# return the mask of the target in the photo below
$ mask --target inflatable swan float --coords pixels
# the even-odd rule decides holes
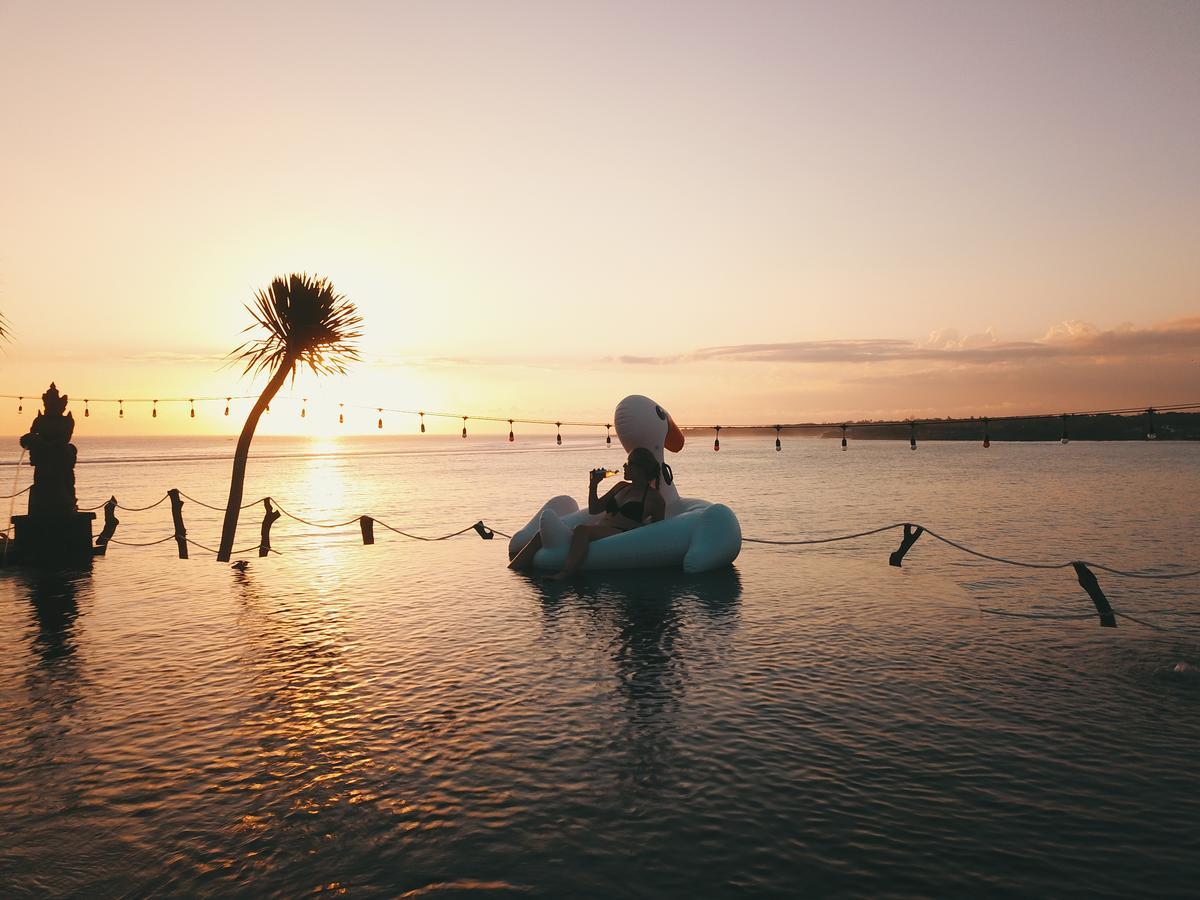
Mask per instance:
[[[664,465],[658,488],[667,506],[664,520],[592,542],[582,569],[589,570],[682,566],[686,573],[701,573],[729,565],[740,554],[741,532],[736,515],[725,505],[679,496],[669,466]],[[532,519],[509,540],[510,560],[540,532],[543,546],[532,559],[534,568],[553,570],[562,569],[575,525],[601,521],[603,514],[590,514],[570,496],[561,495],[549,499]],[[648,397],[633,395],[622,400],[615,409],[613,421],[619,441],[627,453],[638,447],[647,447],[663,465],[664,449],[679,453],[684,443],[683,435],[665,410]]]

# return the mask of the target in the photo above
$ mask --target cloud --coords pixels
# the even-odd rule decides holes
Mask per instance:
[[[619,357],[620,362],[643,365],[706,361],[728,361],[809,364],[916,363],[939,363],[976,366],[991,366],[1069,358],[1074,359],[1126,357],[1156,358],[1200,351],[1200,317],[1189,317],[1138,330],[1130,324],[1103,332],[1088,323],[1073,321],[1056,324],[1038,341],[999,341],[991,330],[963,338],[953,329],[937,330],[924,342],[896,339],[836,340],[727,345],[704,348],[689,353],[658,357]]]
[[[406,356],[398,358],[380,356],[369,361],[374,365],[435,370],[450,368],[527,369],[542,371],[559,369],[565,362],[548,359],[519,359],[515,357],[455,356]]]
[[[121,358],[127,361],[136,362],[169,363],[178,362],[224,362],[233,358],[226,354],[218,354],[199,352],[175,351],[164,350],[127,354]]]

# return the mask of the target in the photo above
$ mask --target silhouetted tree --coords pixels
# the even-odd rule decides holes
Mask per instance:
[[[218,561],[226,562],[230,559],[242,500],[248,451],[261,415],[289,375],[294,379],[298,367],[308,366],[315,374],[344,374],[347,362],[360,358],[353,342],[362,335],[358,329],[362,321],[353,303],[335,291],[327,279],[295,273],[273,280],[269,288],[257,292],[253,306],[246,307],[255,321],[244,330],[249,331],[261,326],[268,336],[243,343],[231,356],[246,363],[244,374],[272,369],[272,377],[251,410],[242,429],[236,449],[218,556]]]

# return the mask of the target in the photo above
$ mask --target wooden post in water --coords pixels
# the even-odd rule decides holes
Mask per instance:
[[[900,547],[889,556],[889,564],[894,567],[902,567],[902,560],[909,550],[915,543],[923,533],[924,529],[920,526],[906,523],[904,526],[904,533]]]
[[[104,514],[104,527],[96,539],[95,555],[104,555],[106,551],[108,542],[112,539],[120,520],[114,515],[118,502],[115,496],[110,496],[110,500],[105,503],[103,508]]]
[[[271,547],[270,540],[270,530],[272,525],[281,515],[281,513],[273,509],[270,497],[264,497],[263,502],[265,512],[261,527],[261,533],[259,549],[259,557],[266,557],[270,551]]]
[[[374,520],[369,516],[364,515],[360,517],[360,526],[364,545],[372,545],[374,542],[373,528]]]
[[[1079,584],[1086,591],[1096,607],[1102,627],[1117,627],[1114,612],[1098,582],[1096,576],[1089,570],[1084,562],[1076,561],[1071,564],[1076,573]]]
[[[167,492],[169,497],[174,525],[174,537],[178,546],[178,554],[180,559],[188,559],[186,532],[182,515],[183,502],[178,489],[171,489]]]

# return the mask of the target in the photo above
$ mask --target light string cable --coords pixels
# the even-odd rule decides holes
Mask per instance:
[[[785,431],[826,430],[840,431],[845,448],[847,430],[910,427],[912,447],[916,447],[916,429],[969,424],[982,425],[984,446],[990,446],[990,426],[996,423],[1060,420],[1063,424],[1062,440],[1065,444],[1069,439],[1067,424],[1072,417],[1145,415],[1147,419],[1147,438],[1157,438],[1154,414],[1200,410],[1200,401],[1131,407],[1008,415],[874,420],[844,419],[820,422],[809,421],[724,425],[685,425],[681,427],[690,431],[715,430],[718,437],[713,448],[719,450],[719,434],[722,429],[730,431],[774,431],[776,450],[781,449],[780,434]],[[463,423],[462,433],[466,438],[469,423],[475,421],[509,425],[508,440],[515,441],[514,424],[556,426],[556,441],[561,444],[561,426],[613,429],[612,423],[572,417],[545,418],[392,407],[379,404],[337,402],[339,423],[344,425],[344,409],[372,412],[377,418],[377,428],[384,428],[384,413],[416,417],[421,431],[425,432],[425,417],[457,420]],[[257,395],[231,394],[219,396],[159,397],[84,397],[84,418],[90,417],[92,404],[118,404],[118,418],[125,418],[125,405],[151,404],[151,418],[157,418],[159,404],[188,404],[191,418],[195,418],[196,403],[224,402],[224,416],[229,416],[232,401],[257,400]],[[274,399],[278,402],[299,404],[301,417],[306,419],[309,398],[286,395]],[[22,412],[25,399],[35,400],[39,395],[32,392],[24,395],[0,394],[1,399],[18,400],[18,412]]]

